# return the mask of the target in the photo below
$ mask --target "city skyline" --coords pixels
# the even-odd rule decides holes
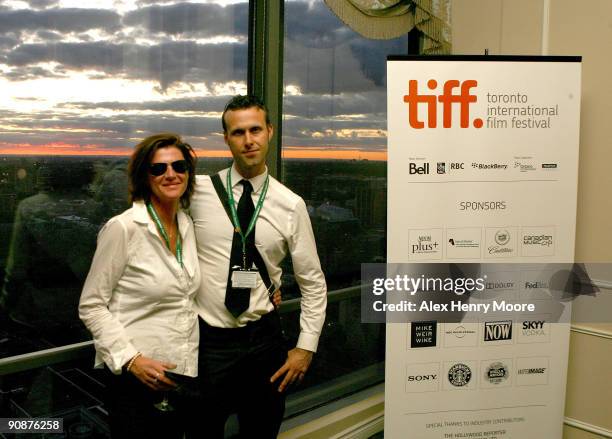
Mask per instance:
[[[99,149],[94,145],[80,145],[61,143],[50,145],[37,145],[23,144],[6,146],[0,141],[0,155],[15,156],[77,156],[106,157],[126,157],[132,154],[134,148],[126,147],[116,148],[112,150]],[[345,160],[358,160],[387,161],[387,151],[372,151],[353,149],[345,149],[341,150],[320,148],[305,148],[289,146],[282,150],[282,159]],[[197,156],[203,158],[231,158],[230,150],[202,150],[194,146]]]

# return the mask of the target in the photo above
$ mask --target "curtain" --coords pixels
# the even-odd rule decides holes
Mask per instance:
[[[451,50],[450,14],[451,0],[324,0],[328,7],[349,27],[364,37],[372,39],[387,39],[396,38],[407,33],[415,27],[424,34],[422,53],[427,54],[449,54]]]

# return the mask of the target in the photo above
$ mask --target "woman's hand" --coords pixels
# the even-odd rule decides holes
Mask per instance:
[[[133,362],[128,373],[132,373],[137,379],[150,388],[154,390],[161,391],[171,390],[177,386],[176,383],[165,376],[164,371],[176,368],[176,364],[162,362],[143,356],[138,356]]]

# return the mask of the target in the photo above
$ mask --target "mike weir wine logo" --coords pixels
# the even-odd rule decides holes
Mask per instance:
[[[411,322],[411,348],[430,347],[436,346],[437,330],[437,321],[423,321],[421,322]]]

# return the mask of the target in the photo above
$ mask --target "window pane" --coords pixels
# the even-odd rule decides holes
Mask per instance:
[[[0,202],[0,267],[1,271],[0,358],[90,338],[77,317],[77,302],[95,248],[97,231],[107,219],[127,208],[126,158],[136,143],[150,134],[162,131],[176,131],[195,147],[201,157],[198,172],[208,172],[226,166],[228,154],[221,135],[220,113],[229,95],[246,91],[248,2],[219,1],[215,2],[104,0],[91,1],[61,0],[53,1],[5,1],[0,8],[0,91]]]
[[[310,213],[320,258],[328,283],[330,303],[326,324],[313,368],[313,385],[360,370],[384,360],[384,325],[360,324],[360,290],[356,288],[336,303],[337,290],[360,284],[360,263],[386,261],[386,55],[391,54],[406,54],[408,46],[407,36],[392,40],[369,40],[357,34],[340,21],[321,0],[287,0],[285,6],[283,133],[283,178],[285,183],[305,199]],[[299,294],[284,286],[284,298]]]

